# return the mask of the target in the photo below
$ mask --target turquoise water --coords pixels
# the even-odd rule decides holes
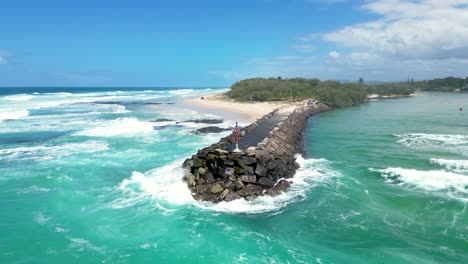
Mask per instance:
[[[297,174],[290,192],[275,198],[263,197],[253,202],[239,201],[214,205],[194,202],[181,180],[182,172],[179,166],[186,157],[198,149],[214,142],[226,133],[199,136],[188,133],[204,124],[175,122],[194,118],[213,117],[217,115],[197,112],[179,103],[171,105],[165,103],[213,92],[213,89],[106,90],[61,92],[42,89],[37,91],[5,92],[0,97],[0,241],[0,263],[7,263],[245,263],[466,263],[468,259],[468,142],[468,94],[423,94],[409,98],[374,102],[351,108],[328,112],[310,119],[305,143],[309,158],[297,157],[302,167]],[[160,123],[148,122],[158,118],[168,118],[176,121]],[[152,105],[141,102],[159,102],[164,104]],[[462,105],[467,111],[457,111]],[[229,127],[231,120],[222,125]]]

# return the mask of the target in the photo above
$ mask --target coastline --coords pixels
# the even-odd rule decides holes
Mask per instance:
[[[213,112],[227,119],[239,119],[248,122],[253,122],[276,109],[280,109],[281,112],[291,112],[299,106],[304,104],[301,102],[296,103],[282,102],[275,103],[267,102],[236,102],[226,97],[221,93],[214,93],[203,97],[203,99],[199,97],[180,101],[180,103],[187,105],[191,108],[204,112],[213,113]]]

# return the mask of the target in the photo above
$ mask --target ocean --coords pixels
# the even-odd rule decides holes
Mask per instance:
[[[185,158],[229,133],[194,135],[190,131],[207,125],[183,121],[202,118],[218,118],[218,113],[202,112],[180,102],[184,98],[198,97],[225,89],[200,88],[194,89],[163,88],[107,89],[89,88],[84,89],[34,88],[13,89],[1,88],[0,96],[0,263],[435,263],[468,263],[468,94],[422,93],[407,98],[383,100],[319,114],[309,119],[305,142],[306,156],[296,156],[301,167],[294,178],[290,192],[276,197],[262,197],[252,202],[237,200],[230,203],[208,204],[194,201],[181,179],[183,174],[180,166]],[[220,126],[230,128],[235,120],[226,120]],[[150,122],[162,118],[173,121]]]

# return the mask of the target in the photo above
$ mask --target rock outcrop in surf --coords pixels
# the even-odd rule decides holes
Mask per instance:
[[[330,109],[324,105],[320,105],[313,107],[305,106],[296,109],[274,127],[264,139],[256,145],[237,153],[227,150],[228,146],[236,141],[233,134],[221,139],[218,143],[200,150],[190,158],[184,161],[182,166],[187,170],[183,179],[187,184],[195,200],[212,202],[231,201],[242,198],[251,201],[262,195],[276,196],[287,190],[291,183],[287,180],[293,177],[299,165],[295,160],[294,154],[302,151],[303,137],[307,119],[312,115]],[[239,136],[242,137],[267,120],[277,114],[277,109],[248,126],[240,130]]]

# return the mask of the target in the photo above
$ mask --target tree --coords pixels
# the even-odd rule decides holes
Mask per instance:
[[[364,81],[362,77],[360,77],[358,83],[362,85],[363,83],[364,85]]]

